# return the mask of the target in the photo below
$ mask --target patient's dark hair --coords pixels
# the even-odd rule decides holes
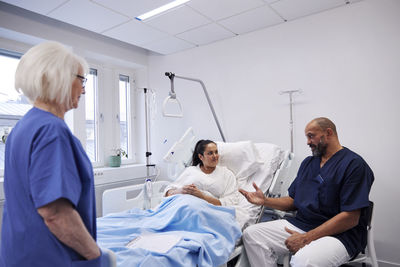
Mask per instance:
[[[201,167],[203,164],[198,155],[199,154],[204,155],[204,152],[207,145],[211,143],[216,144],[216,143],[210,140],[199,140],[196,144],[192,157],[192,166],[197,166],[199,163]]]

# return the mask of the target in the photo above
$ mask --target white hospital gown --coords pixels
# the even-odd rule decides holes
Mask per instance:
[[[249,215],[243,208],[239,206],[240,192],[239,194],[236,178],[230,170],[223,166],[216,166],[216,169],[212,173],[208,174],[205,173],[201,170],[199,165],[195,166],[191,166],[185,169],[183,173],[172,183],[166,187],[165,192],[171,189],[179,189],[186,185],[193,184],[204,193],[220,200],[222,206],[231,206],[235,208],[236,214],[236,219],[242,228],[246,221],[248,221]]]

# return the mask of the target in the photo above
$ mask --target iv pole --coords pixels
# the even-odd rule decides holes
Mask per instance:
[[[147,91],[150,89],[144,88],[143,87],[144,92],[144,96],[145,112],[145,118],[146,138],[146,154],[145,152],[146,160],[147,174],[146,179],[149,179],[150,177],[150,167],[155,167],[155,164],[150,164],[150,157],[152,154],[150,151],[150,132],[149,119],[148,102],[148,98]]]
[[[296,93],[300,93],[303,91],[299,90],[289,90],[285,91],[282,91],[278,93],[282,95],[284,94],[288,94],[289,95],[290,105],[290,136],[291,146],[291,150],[292,154],[294,151],[293,142],[293,108],[292,110],[293,102],[293,94]]]
[[[150,151],[150,129],[149,120],[148,99],[148,88],[143,88],[144,92],[145,115],[146,140],[146,154],[145,152],[146,158],[146,176],[144,184],[143,197],[143,209],[146,210],[151,208],[152,190],[152,181],[150,175],[150,167],[155,167],[155,164],[150,164],[150,157],[152,154]]]
[[[167,72],[166,71],[165,76],[169,77],[169,78],[171,82],[171,87],[170,98],[175,99],[176,99],[176,95],[174,89],[174,82],[173,84],[174,78],[178,78],[182,79],[187,80],[198,82],[200,83],[202,87],[206,97],[211,110],[215,121],[217,125],[218,129],[223,141],[226,142],[226,141],[225,137],[223,133],[217,117],[213,106],[207,91],[204,84],[201,80],[193,78],[178,76],[171,72]]]

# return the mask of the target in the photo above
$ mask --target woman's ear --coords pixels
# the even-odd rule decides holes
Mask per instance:
[[[201,161],[203,161],[204,157],[203,155],[199,153],[198,156]]]

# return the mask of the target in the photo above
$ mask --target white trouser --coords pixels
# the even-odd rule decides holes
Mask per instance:
[[[276,220],[252,225],[245,229],[243,236],[243,240],[249,261],[252,267],[270,267],[277,266],[277,262],[278,258],[289,253],[284,241],[291,235],[283,229],[286,227],[303,234],[305,232],[285,220]],[[347,262],[350,258],[344,245],[337,238],[326,236],[312,242],[301,249],[291,258],[290,264],[294,267],[309,267],[313,266],[318,267],[330,267],[339,266]]]

